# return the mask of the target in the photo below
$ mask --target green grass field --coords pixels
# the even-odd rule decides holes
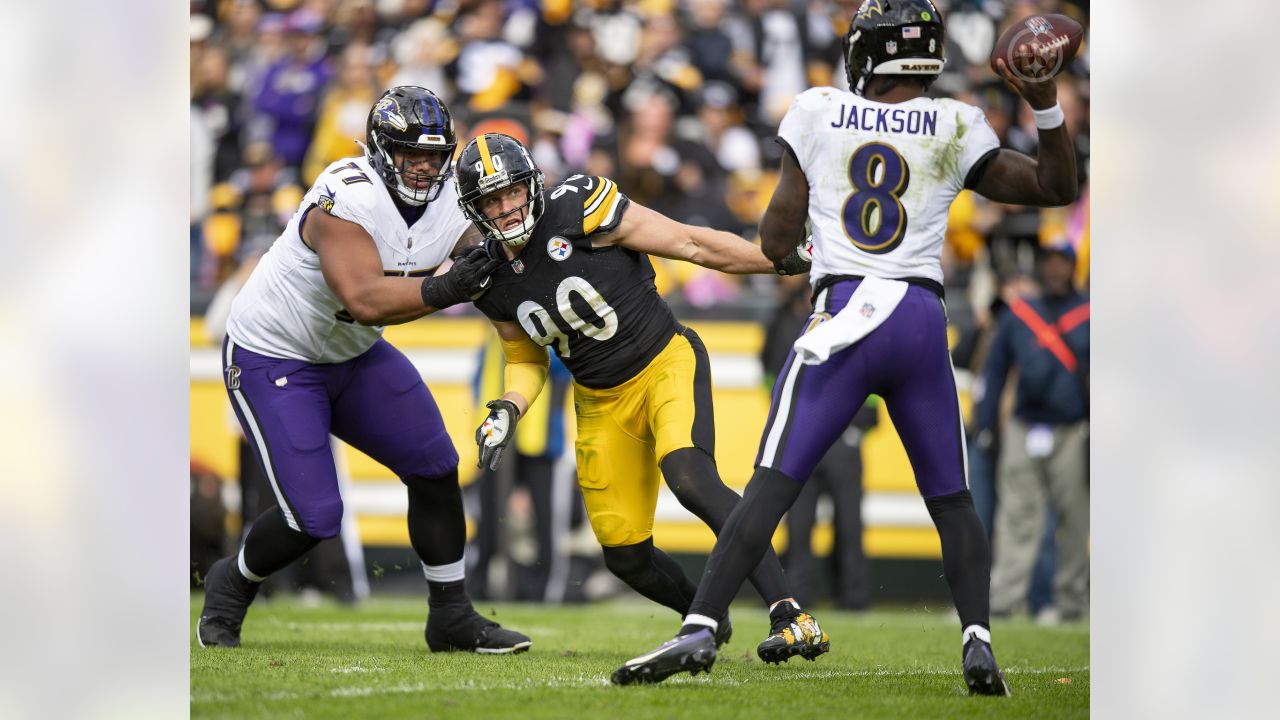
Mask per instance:
[[[196,718],[549,718],[771,718],[1080,718],[1089,716],[1089,633],[1085,623],[1048,628],[1025,621],[997,622],[993,629],[995,649],[1013,691],[1013,698],[969,697],[960,675],[959,627],[949,607],[848,614],[830,610],[814,612],[832,640],[832,652],[811,663],[797,657],[782,665],[765,665],[753,651],[768,629],[765,611],[746,605],[734,606],[735,637],[721,652],[710,675],[680,674],[657,686],[614,687],[608,682],[609,673],[628,658],[652,649],[675,633],[678,620],[670,611],[639,600],[564,607],[481,603],[477,609],[534,638],[530,652],[512,656],[428,653],[423,637],[426,600],[379,597],[353,609],[332,604],[309,608],[289,598],[257,603],[246,620],[241,649],[200,648],[193,635],[203,596],[196,593],[191,604],[191,717]]]

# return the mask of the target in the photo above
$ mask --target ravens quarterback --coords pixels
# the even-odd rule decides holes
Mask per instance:
[[[548,367],[547,345],[552,347],[572,374],[577,424],[576,456],[579,481],[590,521],[610,571],[642,595],[685,616],[697,590],[673,559],[653,545],[652,532],[660,473],[681,504],[717,533],[740,497],[721,482],[714,460],[714,432],[709,359],[698,334],[680,324],[656,291],[650,255],[682,260],[729,273],[807,272],[808,257],[798,248],[774,265],[757,246],[730,233],[681,224],[629,200],[608,177],[575,175],[549,190],[525,146],[510,136],[491,133],[477,136],[459,156],[457,174],[459,204],[485,236],[485,251],[504,262],[491,276],[493,285],[474,303],[496,326],[505,352],[505,394],[487,404],[490,412],[477,433],[481,466],[496,467],[519,419],[542,390]],[[778,558],[770,549],[750,574],[751,582],[772,610],[772,631],[756,650],[765,661],[780,662],[796,654],[812,659],[828,650],[829,640],[810,614],[802,612],[786,585]],[[727,617],[714,625],[716,644],[727,642],[732,629]]]

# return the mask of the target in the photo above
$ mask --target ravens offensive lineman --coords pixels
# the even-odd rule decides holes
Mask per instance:
[[[678,323],[656,290],[649,255],[685,260],[729,273],[804,272],[809,262],[796,248],[775,266],[755,245],[729,233],[685,225],[632,202],[606,177],[576,175],[549,190],[524,145],[509,136],[493,133],[476,137],[459,156],[457,174],[461,207],[486,236],[486,251],[504,262],[492,275],[492,287],[475,303],[497,328],[506,356],[505,394],[487,404],[491,412],[477,432],[481,466],[496,467],[517,423],[545,382],[550,344],[572,374],[577,422],[576,458],[579,480],[591,525],[603,548],[607,567],[637,593],[686,615],[696,588],[669,556],[654,547],[651,537],[660,471],[680,503],[717,532],[740,497],[721,482],[714,461],[714,432],[708,356],[697,334]],[[810,614],[802,612],[786,586],[779,560],[770,549],[749,575],[753,584],[775,613],[772,634],[756,649],[764,660],[778,663],[798,653],[812,660],[829,649],[828,638]],[[727,618],[716,625],[716,644],[727,642],[732,628]]]
[[[343,509],[329,437],[332,433],[391,469],[407,487],[410,542],[422,561],[429,588],[429,610],[424,637],[431,651],[519,652],[530,647],[530,638],[502,627],[475,612],[463,588],[465,521],[457,471],[458,458],[432,395],[409,360],[381,337],[384,325],[403,323],[479,295],[497,263],[484,256],[478,233],[458,208],[451,173],[456,141],[448,108],[431,92],[421,87],[400,86],[383,93],[368,115],[364,156],[335,161],[318,177],[279,239],[263,257],[232,304],[223,354],[226,388],[240,423],[268,477],[278,502],[253,522],[237,555],[219,560],[210,568],[196,637],[202,646],[239,647],[242,621],[263,580],[303,555],[321,539],[338,535]],[[455,257],[446,273],[438,270]]]
[[[752,478],[717,541],[688,617],[676,638],[637,660],[655,674],[710,669],[716,648],[700,617],[721,618],[749,569],[757,563],[781,517],[795,500],[812,469],[871,392],[883,398],[909,457],[919,490],[941,539],[944,572],[962,625],[962,674],[971,694],[1009,695],[1009,690],[992,652],[989,619],[990,550],[967,487],[964,433],[947,342],[940,256],[949,205],[963,187],[1003,203],[1044,206],[1069,204],[1079,194],[1074,155],[1052,79],[1020,66],[1017,76],[999,60],[1000,74],[1033,108],[1039,132],[1038,159],[1001,148],[981,109],[950,99],[931,99],[924,94],[943,66],[944,25],[940,12],[929,0],[866,0],[853,18],[843,42],[850,93],[823,87],[800,93],[781,122],[779,136],[785,149],[780,180],[759,227],[767,256],[781,258],[799,238],[806,220],[813,225],[815,312],[779,376]]]

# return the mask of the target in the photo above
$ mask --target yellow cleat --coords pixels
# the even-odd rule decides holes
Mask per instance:
[[[772,631],[770,636],[760,643],[757,649],[758,656],[767,663],[779,663],[784,662],[794,655],[799,655],[811,661],[829,651],[829,637],[820,627],[812,615],[800,611],[798,607],[788,601],[776,606],[770,613]]]

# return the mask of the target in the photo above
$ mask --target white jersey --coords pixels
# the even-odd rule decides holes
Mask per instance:
[[[949,208],[976,163],[1000,144],[981,109],[956,100],[921,98],[898,104],[879,103],[845,91],[820,86],[798,94],[781,123],[778,135],[791,147],[807,179],[814,257],[810,280],[816,285],[824,276],[843,275],[872,276],[890,279],[923,278],[943,282],[940,259]]]
[[[413,226],[407,226],[384,183],[364,157],[342,159],[330,165],[316,180],[285,229],[263,257],[232,304],[226,332],[237,345],[267,356],[302,360],[313,363],[338,363],[355,357],[370,348],[382,334],[381,326],[364,326],[355,322],[323,278],[318,254],[302,241],[299,227],[309,207],[358,224],[371,235],[379,253],[385,275],[426,276],[443,263],[470,224],[457,203],[456,183],[448,181]]]

